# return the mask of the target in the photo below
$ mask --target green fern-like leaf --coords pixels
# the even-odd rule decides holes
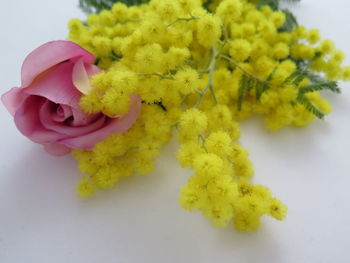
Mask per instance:
[[[208,10],[209,10],[209,7],[213,1],[212,0],[208,0],[203,3],[203,7]]]
[[[299,90],[299,94],[300,96],[307,93],[312,92],[318,91],[327,90],[331,91],[335,93],[340,93],[341,91],[338,87],[338,86],[337,82],[331,81],[327,82],[324,82],[308,85],[300,88]]]
[[[98,13],[102,11],[103,10],[108,10],[112,8],[115,3],[120,2],[125,4],[129,6],[136,5],[140,5],[140,4],[148,2],[150,0],[79,0],[79,6],[84,12],[89,14],[94,13]]]
[[[325,114],[319,109],[307,98],[306,94],[313,92],[327,90],[336,93],[340,93],[341,91],[338,86],[338,83],[333,81],[327,81],[321,77],[321,76],[310,71],[306,71],[302,70],[303,71],[296,71],[289,77],[289,81],[292,81],[294,85],[298,86],[303,79],[307,77],[310,80],[311,84],[304,86],[299,88],[297,98],[297,102],[301,104],[309,111],[317,117],[317,118],[322,119],[324,118]]]
[[[294,28],[298,26],[298,23],[296,17],[288,10],[284,9],[281,11],[283,11],[286,17],[286,20],[284,24],[280,29],[279,27],[279,32],[291,32]]]
[[[260,79],[261,78],[253,77],[255,76],[247,73],[248,72],[243,72],[243,74],[241,77],[240,82],[240,86],[238,90],[238,94],[237,109],[239,111],[241,110],[244,100],[247,95],[251,90],[255,90],[255,92],[256,100],[259,101],[263,93],[267,91],[269,88],[269,83],[271,80],[275,71],[273,71],[268,77],[265,81]]]
[[[307,110],[313,114],[318,118],[320,119],[324,119],[325,115],[325,113],[324,113],[319,109],[304,95],[302,96],[298,96],[297,101],[299,103],[303,105]]]
[[[103,10],[107,10],[111,9],[114,4],[118,2],[124,3],[125,4],[129,6],[136,5],[138,5],[149,2],[151,0],[79,0],[79,6],[84,12],[88,14],[101,12]],[[265,6],[263,5],[268,5],[274,10],[278,10],[279,8],[279,2],[298,2],[301,0],[262,0],[257,3],[258,7]],[[210,4],[214,1],[211,0],[206,0],[203,5],[207,9],[208,9]],[[255,2],[257,1],[252,1]]]
[[[256,82],[255,89],[256,99],[259,100],[260,100],[261,97],[264,92],[267,91],[268,87],[268,86],[263,84],[260,82]]]
[[[279,10],[280,4],[281,2],[294,3],[300,2],[302,0],[260,0],[257,4],[258,7],[261,7],[266,5],[270,6],[273,10]]]
[[[263,81],[256,80],[256,84],[255,86],[256,92],[256,100],[259,101],[261,97],[269,88],[269,83],[271,80],[275,72],[275,70],[273,70],[269,75],[266,80],[262,82]]]
[[[298,89],[298,94],[296,100],[291,102],[292,105],[301,104],[309,111],[313,114],[318,118],[323,119],[325,115],[316,105],[314,105],[306,95],[307,93],[316,92],[327,90],[336,93],[340,93],[341,91],[338,86],[337,82],[325,80],[322,76],[307,70],[297,70],[288,77],[282,85],[281,88],[285,87],[287,85],[291,85]],[[274,70],[268,77],[265,81],[263,81],[248,74],[244,73],[240,80],[240,86],[238,92],[237,110],[240,111],[242,108],[243,103],[245,98],[251,89],[255,89],[256,100],[259,101],[263,93],[267,91],[270,87],[269,84],[273,76]],[[299,87],[301,83],[305,78],[309,79],[311,84]]]
[[[288,84],[292,84],[296,86],[298,86],[308,75],[307,71],[303,70],[297,70],[294,72],[284,81],[283,86],[287,85]]]
[[[259,7],[266,6],[266,5],[270,6],[272,10],[277,11],[279,10],[285,13],[286,19],[285,23],[280,29],[279,27],[279,32],[291,32],[298,24],[296,17],[290,11],[286,9],[280,9],[280,3],[282,2],[295,3],[300,2],[300,0],[262,0],[258,2],[257,6]]]
[[[296,3],[302,1],[300,0],[280,0],[283,2],[292,3]]]
[[[277,0],[262,0],[256,5],[259,7],[265,6],[267,5],[271,7],[271,9],[276,10],[280,9],[279,8],[279,1]]]

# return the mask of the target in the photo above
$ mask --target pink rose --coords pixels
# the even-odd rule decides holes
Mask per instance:
[[[89,79],[92,75],[97,73],[101,70],[92,64],[95,60],[93,55],[75,43],[68,41],[52,41],[41,46],[29,54],[22,65],[21,75],[22,85],[18,88],[13,88],[2,96],[2,101],[8,110],[14,117],[15,123],[20,132],[34,142],[42,144],[50,154],[59,156],[67,154],[73,149],[91,150],[96,143],[101,141],[113,133],[122,133],[128,130],[136,120],[140,112],[141,102],[138,96],[132,94],[129,112],[125,116],[110,118],[102,113],[94,114],[86,114],[79,108],[79,100],[82,95],[90,90]]]

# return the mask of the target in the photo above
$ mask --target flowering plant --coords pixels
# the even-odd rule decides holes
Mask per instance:
[[[339,92],[337,80],[350,80],[350,67],[341,66],[345,55],[329,40],[321,40],[319,30],[310,30],[298,25],[293,15],[288,11],[279,9],[278,1],[218,0],[211,1],[189,0],[110,1],[80,1],[85,10],[98,13],[89,15],[86,21],[72,19],[69,23],[69,41],[54,41],[40,47],[29,55],[22,67],[22,87],[13,89],[1,97],[14,118],[18,129],[33,141],[43,144],[50,153],[61,155],[71,151],[78,162],[79,170],[84,174],[77,186],[78,194],[84,198],[91,196],[96,190],[114,187],[119,179],[136,173],[145,174],[154,170],[154,160],[176,131],[180,146],[177,157],[182,167],[191,169],[195,172],[180,192],[180,204],[184,209],[201,211],[217,227],[223,227],[233,220],[235,228],[241,231],[253,231],[259,227],[260,217],[267,214],[281,221],[286,216],[286,206],[264,186],[252,184],[253,169],[247,151],[239,145],[239,122],[254,115],[264,116],[268,130],[275,131],[289,125],[298,127],[305,126],[331,112],[331,105],[320,95],[323,90]]]

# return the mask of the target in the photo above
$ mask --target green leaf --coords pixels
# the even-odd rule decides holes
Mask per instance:
[[[209,10],[209,8],[210,4],[214,1],[210,0],[208,0],[203,3],[203,7],[208,10]]]
[[[323,78],[318,74],[312,72],[308,70],[297,70],[289,76],[284,84],[291,83],[297,88],[302,81],[306,78],[310,79],[311,84],[304,86],[299,88],[297,98],[297,102],[303,105],[304,107],[318,118],[323,119],[326,114],[319,109],[307,98],[306,94],[312,92],[327,90],[336,93],[340,93],[341,91],[338,86],[338,83],[334,81],[328,81]]]
[[[294,106],[298,103],[303,105],[304,107],[318,118],[323,119],[325,115],[322,111],[315,106],[306,95],[307,93],[326,90],[331,91],[335,93],[340,93],[341,91],[338,86],[338,83],[334,81],[328,81],[323,78],[319,75],[308,70],[296,70],[287,78],[281,86],[282,89],[287,85],[291,85],[298,90],[298,94],[296,100],[291,102]],[[272,78],[275,71],[273,71],[264,82],[245,73],[241,76],[238,93],[237,109],[239,112],[242,108],[243,103],[246,96],[251,89],[255,89],[256,100],[259,101],[263,93],[269,89],[269,84]],[[299,87],[300,84],[305,78],[309,79],[311,84]]]
[[[282,2],[295,3],[302,1],[300,0],[281,0]]]
[[[296,70],[284,81],[283,86],[287,85],[288,84],[292,84],[296,86],[298,86],[307,76],[307,71],[303,70]]]
[[[84,12],[89,14],[94,13],[98,13],[102,11],[103,10],[110,10],[113,6],[115,3],[120,2],[125,4],[129,6],[134,5],[140,5],[140,4],[148,2],[150,0],[79,0],[79,6]]]
[[[284,10],[280,10],[285,13],[286,19],[286,20],[284,24],[278,31],[281,32],[291,32],[294,28],[298,26],[298,23],[296,18],[289,10],[283,9]]]
[[[298,96],[297,101],[304,106],[307,110],[313,114],[318,118],[320,119],[324,119],[325,114],[320,110],[305,96]]]
[[[299,96],[301,96],[307,93],[312,92],[318,91],[327,90],[331,91],[335,93],[340,93],[341,91],[338,87],[338,86],[337,82],[331,81],[327,82],[324,82],[308,85],[300,88],[299,91]]]
[[[263,93],[264,86],[259,82],[256,82],[255,85],[254,90],[255,88],[255,93],[257,101],[258,100],[260,100],[261,96]]]
[[[271,81],[274,74],[276,70],[276,67],[269,75],[265,81],[263,82],[256,80],[256,86],[255,84],[256,94],[256,100],[259,101],[263,93],[267,91],[269,88],[269,84],[267,84]]]
[[[280,9],[279,8],[279,0],[262,0],[257,4],[257,8],[258,7],[266,6],[267,5],[271,7],[271,9],[276,10]]]

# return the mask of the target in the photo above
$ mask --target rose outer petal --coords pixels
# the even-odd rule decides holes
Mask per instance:
[[[74,86],[72,80],[72,70],[74,65],[71,61],[67,61],[56,66],[50,69],[43,74],[36,78],[31,85],[23,90],[24,93],[30,95],[35,95],[44,97],[53,102],[57,104],[62,104],[70,106],[74,108],[79,108],[79,100],[82,95]]]
[[[90,150],[94,147],[96,143],[100,142],[107,138],[110,135],[116,133],[122,133],[128,130],[135,122],[141,110],[141,101],[139,95],[131,95],[131,99],[130,110],[126,115],[120,118],[110,119],[110,122],[100,129],[86,135],[74,138],[69,138],[58,141],[68,147],[73,149]]]
[[[93,65],[89,64],[85,64],[82,59],[83,58],[79,58],[75,63],[72,74],[72,81],[74,85],[81,93],[86,94],[90,92],[92,88],[90,84],[90,80],[91,76],[101,71],[99,68]]]
[[[23,62],[21,71],[22,87],[26,87],[41,73],[45,71],[53,66],[58,64],[64,61],[77,57],[81,57],[84,63],[93,63],[94,57],[92,54],[75,43],[70,41],[58,40],[60,41],[52,41],[45,44],[39,47],[30,53]]]
[[[84,64],[81,58],[78,60],[77,60],[73,68],[72,77],[72,81],[74,85],[81,93],[86,94],[91,91],[91,87],[88,75],[85,69]]]
[[[89,78],[90,80],[92,76],[96,74],[101,72],[102,70],[98,67],[93,64],[89,64],[85,63],[84,65]]]
[[[16,112],[14,116],[14,120],[17,127],[20,132],[34,142],[43,144],[46,143],[54,142],[67,137],[67,135],[57,133],[57,132],[46,130],[48,129],[44,128],[39,118],[39,110],[41,106],[45,103],[45,99],[41,97],[35,96],[30,96],[25,100]]]
[[[27,96],[28,95],[23,94],[22,92],[22,88],[12,88],[1,96],[1,100],[11,115],[14,116],[16,111],[22,103]]]
[[[67,147],[64,145],[57,143],[53,142],[53,143],[44,144],[44,149],[50,154],[56,156],[62,156],[66,155],[70,153],[71,149]]]

